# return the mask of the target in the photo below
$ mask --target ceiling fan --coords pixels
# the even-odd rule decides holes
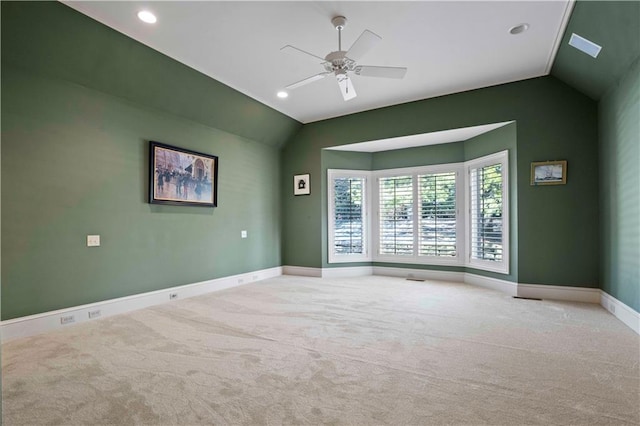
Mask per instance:
[[[403,79],[408,68],[397,67],[358,65],[357,61],[380,41],[381,37],[368,30],[364,31],[354,43],[348,51],[342,51],[341,34],[348,20],[342,16],[332,18],[332,23],[338,32],[338,50],[330,53],[323,58],[290,45],[284,46],[281,51],[303,54],[307,57],[312,57],[321,61],[325,71],[289,85],[285,88],[291,90],[319,80],[331,74],[336,77],[340,90],[345,101],[352,99],[357,96],[350,77],[351,73],[361,76]]]

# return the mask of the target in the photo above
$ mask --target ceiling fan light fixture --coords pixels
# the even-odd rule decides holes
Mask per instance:
[[[526,23],[523,23],[510,28],[509,33],[513,35],[515,35],[523,33],[528,30],[530,26]]]
[[[146,10],[141,10],[137,15],[140,20],[146,23],[152,24],[157,22],[157,19],[155,15],[151,12]]]

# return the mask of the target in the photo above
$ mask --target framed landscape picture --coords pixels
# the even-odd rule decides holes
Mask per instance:
[[[557,185],[566,184],[567,170],[567,163],[566,159],[561,161],[557,161],[535,162],[531,163],[531,185],[537,186],[540,185]]]
[[[149,193],[149,203],[157,204],[185,205],[211,207],[217,207],[217,191],[218,157],[156,142],[150,141]]]

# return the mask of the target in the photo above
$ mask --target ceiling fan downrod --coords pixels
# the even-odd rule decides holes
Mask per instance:
[[[341,33],[342,29],[346,26],[347,20],[344,16],[336,16],[331,21],[335,28],[338,32],[338,42],[339,46],[338,51],[342,51],[341,46]]]

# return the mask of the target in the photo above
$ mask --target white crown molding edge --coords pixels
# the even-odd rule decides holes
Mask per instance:
[[[0,322],[2,343],[16,339],[27,337],[46,332],[64,328],[72,325],[125,313],[152,306],[171,302],[170,295],[176,293],[179,300],[227,289],[275,277],[282,275],[283,267],[275,267],[266,269],[179,286],[88,304],[71,307],[17,318]],[[68,324],[61,324],[61,317],[74,316],[74,321]],[[93,318],[89,318],[89,312],[100,310],[100,316]]]

